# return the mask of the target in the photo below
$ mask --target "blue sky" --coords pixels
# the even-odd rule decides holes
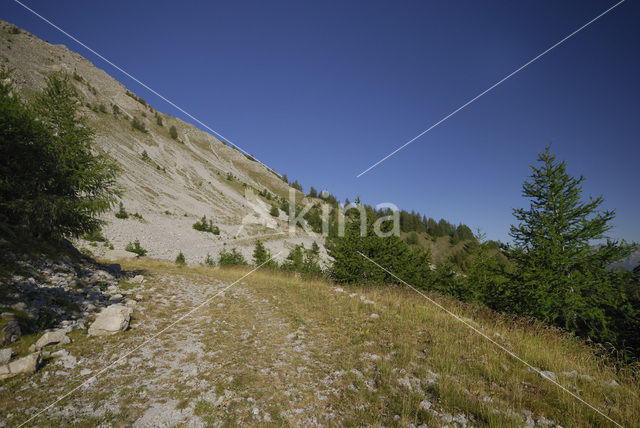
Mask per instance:
[[[526,205],[520,189],[538,152],[550,141],[559,157],[568,161],[570,173],[586,175],[585,194],[605,197],[605,208],[617,209],[613,238],[640,241],[640,192],[638,168],[640,161],[640,4],[629,0],[361,178],[358,173],[614,4],[610,1],[428,2],[193,2],[97,2],[75,1],[24,1],[25,3],[276,170],[300,181],[305,187],[327,188],[342,200],[359,195],[366,203],[392,202],[402,208],[484,229],[489,238],[507,241],[512,209]],[[1,17],[53,43],[64,44],[92,61],[160,110],[184,118],[179,112],[10,0],[3,0]]]

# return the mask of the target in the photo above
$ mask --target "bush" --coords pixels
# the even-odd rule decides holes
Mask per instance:
[[[279,217],[280,212],[278,208],[276,206],[272,206],[270,211],[270,215],[274,216],[275,217]]]
[[[407,244],[412,245],[417,245],[419,244],[419,240],[418,235],[416,232],[412,232],[407,236],[406,240]]]
[[[272,258],[270,251],[266,248],[262,242],[258,240],[255,245],[254,249],[253,256],[254,265],[274,269],[278,267],[277,263]]]
[[[106,114],[107,113],[107,109],[105,105],[104,104],[100,104],[98,108],[98,110],[102,113]]]
[[[186,260],[184,254],[181,252],[180,251],[175,260],[175,263],[179,265],[184,265],[186,264]]]
[[[10,27],[9,33],[15,35],[16,35],[21,33],[20,29],[16,26],[14,25]]]
[[[203,216],[200,220],[192,225],[193,229],[200,231],[205,232],[213,233],[215,235],[219,235],[220,231],[218,227],[214,225],[213,226],[212,220],[207,220],[206,216]]]
[[[169,130],[171,138],[173,139],[177,139],[178,137],[178,135],[176,127],[173,125],[172,125]]]
[[[128,212],[125,209],[122,202],[119,203],[119,209],[117,213],[116,211],[115,217],[121,219],[127,219],[129,216]]]
[[[140,131],[144,133],[148,133],[148,131],[145,126],[143,122],[141,120],[134,116],[131,124],[133,129]]]
[[[204,263],[204,264],[208,266],[213,266],[215,265],[215,261],[214,260],[208,252],[205,258]]]
[[[163,121],[162,116],[157,113],[156,114],[156,121],[157,125],[161,126],[162,128],[163,124]]]
[[[116,104],[112,105],[112,109],[113,113],[114,116],[118,116],[121,112],[120,108],[116,105],[114,105]]]
[[[219,256],[219,262],[218,262],[220,266],[241,265],[246,265],[248,264],[243,255],[234,248],[230,252],[225,250],[222,251]]]
[[[144,256],[147,254],[147,250],[142,247],[141,247],[140,243],[138,239],[137,239],[133,242],[134,243],[130,242],[126,245],[125,250],[134,253],[138,254],[140,256]]]
[[[0,226],[11,233],[28,234],[39,239],[56,240],[66,236],[77,237],[94,230],[102,224],[97,216],[110,208],[117,194],[116,181],[117,166],[109,157],[92,153],[93,132],[84,118],[78,115],[78,105],[76,93],[66,74],[54,73],[46,77],[46,86],[41,93],[36,94],[32,103],[26,105],[16,95],[16,90],[12,87],[8,68],[0,68],[0,196]]]

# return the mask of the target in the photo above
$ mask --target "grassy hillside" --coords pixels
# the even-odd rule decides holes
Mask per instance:
[[[0,418],[12,426],[93,375],[80,370],[95,372],[171,324],[193,307],[210,301],[92,382],[80,388],[35,423],[91,425],[106,422],[120,427],[140,419],[154,426],[165,420],[177,425],[194,423],[268,426],[321,424],[354,426],[373,425],[404,426],[425,423],[429,426],[521,426],[535,422],[539,426],[613,426],[608,421],[413,292],[400,286],[339,288],[323,280],[306,280],[277,272],[257,271],[215,298],[216,294],[247,273],[248,269],[189,268],[143,260],[122,263],[124,268],[144,273],[148,280],[138,292],[145,297],[135,310],[133,327],[120,335],[94,339],[77,330],[71,334],[75,342],[62,346],[81,362],[73,370],[65,370],[50,356],[45,367],[26,381],[22,376],[0,383]],[[640,426],[640,385],[628,367],[619,373],[580,341],[559,331],[528,320],[505,318],[485,309],[438,296],[430,296],[533,365],[555,373],[559,382],[624,426]],[[23,337],[23,349],[33,339]]]

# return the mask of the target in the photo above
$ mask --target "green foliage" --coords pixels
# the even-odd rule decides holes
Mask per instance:
[[[272,215],[274,217],[279,217],[280,212],[278,208],[276,206],[272,206],[270,210],[270,215]]]
[[[338,282],[398,283],[397,279],[365,258],[359,252],[363,254],[386,269],[414,286],[426,289],[432,288],[432,273],[430,267],[430,253],[420,248],[411,249],[408,244],[394,235],[386,237],[376,236],[373,230],[373,220],[368,217],[365,237],[361,235],[359,213],[356,213],[356,217],[345,225],[345,233],[343,237],[337,236],[331,237],[328,243],[329,254],[335,259],[331,271],[331,276]],[[388,230],[392,225],[384,224],[382,230]]]
[[[621,273],[610,268],[612,264],[629,255],[633,248],[623,243],[609,241],[597,247],[591,246],[594,241],[605,239],[615,215],[614,211],[601,211],[602,197],[592,198],[587,202],[582,202],[582,184],[584,177],[574,178],[566,172],[566,162],[557,162],[548,145],[538,158],[540,166],[531,166],[532,174],[523,186],[523,195],[531,201],[528,209],[515,209],[513,213],[519,224],[512,226],[510,231],[514,244],[509,250],[509,255],[516,265],[512,293],[518,293],[519,311],[599,342],[624,343],[625,339],[612,328],[620,317],[634,316],[629,309],[629,298],[620,287],[623,282]]]
[[[306,250],[303,245],[296,245],[290,252],[286,259],[282,264],[281,268],[286,271],[293,271],[307,275],[318,275],[322,274],[322,269],[320,266],[318,259],[318,255],[309,250]]]
[[[75,71],[74,71],[72,76],[74,80],[81,82],[84,82],[84,78]]]
[[[122,202],[119,203],[119,209],[117,213],[116,211],[115,217],[121,219],[126,219],[130,216],[124,207],[124,206]]]
[[[13,25],[12,25],[9,30],[9,33],[15,35],[20,34],[21,32],[21,31],[17,26]]]
[[[98,109],[101,113],[106,114],[108,111],[105,105],[104,104],[100,104],[98,108]]]
[[[412,245],[417,245],[419,244],[419,240],[418,235],[416,232],[412,232],[407,236],[406,240],[407,244]]]
[[[142,154],[141,155],[142,160],[146,162],[150,161],[150,158],[146,150],[143,150]]]
[[[234,248],[230,251],[224,250],[220,253],[218,262],[220,266],[241,265],[246,265],[248,264],[243,255]]]
[[[186,264],[186,260],[184,254],[180,251],[175,260],[175,263],[179,265],[184,265]]]
[[[33,103],[25,104],[15,95],[15,91],[10,82],[10,72],[5,68],[0,68],[0,195],[0,225],[15,232],[26,233],[41,239],[57,239],[67,236],[77,237],[96,229],[102,222],[96,217],[109,209],[117,194],[115,181],[117,168],[114,162],[104,155],[92,153],[93,130],[87,125],[86,120],[78,115],[78,104],[76,94],[67,74],[55,73],[47,76],[45,89],[36,95]]]
[[[205,232],[213,233],[215,235],[219,235],[220,231],[217,226],[213,225],[212,220],[207,220],[206,216],[203,216],[201,219],[192,225],[193,229],[200,231]]]
[[[290,207],[289,203],[287,199],[283,199],[281,206],[281,210],[287,215],[289,215]]]
[[[117,117],[121,112],[120,108],[117,105],[113,104],[112,107],[113,115]]]
[[[132,129],[134,129],[140,131],[144,133],[148,133],[148,131],[145,126],[143,122],[141,120],[134,116],[132,122],[131,121]]]
[[[96,228],[95,230],[88,232],[87,232],[83,235],[83,239],[84,239],[91,242],[104,242],[107,240],[106,239],[99,228]]]
[[[310,188],[309,194],[308,196],[310,197],[317,198],[318,196],[317,188],[316,190],[312,185]]]
[[[138,254],[140,256],[144,256],[147,254],[147,250],[142,247],[138,239],[137,239],[133,242],[134,243],[130,242],[125,246],[125,250],[134,253]]]
[[[296,180],[289,185],[295,189],[299,190],[301,193],[303,190],[303,188],[301,184]]]
[[[155,114],[156,120],[157,125],[162,127],[163,125],[163,120],[161,115],[157,113]]]
[[[285,181],[283,182],[288,183],[288,178],[286,174],[282,174],[281,179],[282,177],[282,181]]]
[[[254,265],[274,269],[278,267],[277,263],[271,258],[272,256],[270,252],[264,245],[261,241],[257,240],[255,245],[253,253],[253,257]]]
[[[204,263],[207,266],[215,266],[215,262],[214,260],[208,252],[205,258]]]
[[[170,128],[169,132],[172,139],[174,139],[174,140],[178,138],[178,133],[176,128],[173,124]]]

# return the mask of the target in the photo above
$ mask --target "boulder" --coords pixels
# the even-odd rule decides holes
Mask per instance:
[[[136,283],[140,284],[144,282],[144,276],[142,275],[137,275],[133,277],[131,281],[134,283]]]
[[[87,333],[91,336],[101,336],[114,334],[124,330],[128,327],[132,310],[131,308],[118,304],[114,304],[102,310],[98,315],[95,321],[90,326]]]
[[[121,272],[121,265],[119,264],[110,264],[107,268],[107,269],[113,276],[118,277],[120,276]]]
[[[15,319],[5,319],[3,319],[7,321],[0,322],[0,347],[7,345],[16,341],[21,337],[21,332],[19,324]]]
[[[124,250],[110,250],[105,253],[104,257],[109,260],[124,260],[133,259],[138,257],[138,254],[134,253]]]
[[[7,348],[5,349],[1,349],[0,352],[0,365],[2,365],[7,364],[10,360],[13,353],[11,348]]]
[[[47,332],[42,336],[37,341],[34,346],[34,350],[39,350],[49,345],[58,343],[59,344],[67,344],[72,341],[66,336],[66,330],[56,330]]]
[[[0,380],[4,379],[23,373],[34,373],[39,367],[41,363],[41,356],[40,352],[36,352],[29,355],[13,361],[6,365],[0,366]]]

